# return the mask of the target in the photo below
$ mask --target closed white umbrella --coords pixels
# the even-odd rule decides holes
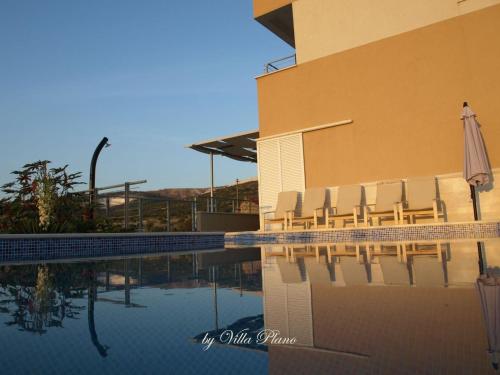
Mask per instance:
[[[474,220],[478,221],[478,214],[475,187],[487,184],[490,180],[490,169],[483,139],[476,119],[476,115],[469,106],[467,102],[464,102],[462,116],[464,131],[464,178],[469,183],[473,205]],[[480,273],[483,274],[483,264],[481,244],[478,241],[478,250]]]
[[[481,133],[476,119],[476,115],[465,101],[462,116],[464,128],[464,177],[469,184],[474,187],[487,184],[490,180],[490,170],[485,147]]]

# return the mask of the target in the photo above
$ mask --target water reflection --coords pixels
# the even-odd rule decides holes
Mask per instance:
[[[74,304],[71,299],[82,295],[80,289],[69,290],[57,284],[54,276],[49,267],[42,265],[38,266],[28,266],[29,270],[32,274],[32,279],[26,280],[26,270],[16,273],[15,277],[26,282],[21,284],[2,280],[0,290],[0,313],[8,315],[12,318],[4,323],[8,326],[17,326],[18,330],[32,333],[45,334],[49,328],[62,328],[65,319],[77,319],[84,307]]]
[[[479,275],[478,253],[475,242],[420,242],[414,243],[317,244],[299,244],[291,246],[262,246],[265,328],[280,330],[281,336],[297,337],[296,345],[272,345],[269,349],[270,373],[305,373],[313,367],[316,373],[353,373],[357,374],[386,373],[423,373],[484,374],[493,373],[492,362],[496,367],[498,334],[489,326],[500,327],[500,303],[496,281],[486,308],[481,309],[481,300],[476,288],[476,281]],[[498,270],[500,240],[484,240],[483,246],[485,270]]]
[[[269,372],[276,374],[314,373],[365,374],[423,373],[492,374],[499,358],[499,316],[500,238],[483,242],[484,275],[479,275],[477,246],[469,242],[368,243],[265,246],[255,249],[237,249],[143,257],[32,265],[0,265],[0,317],[7,325],[2,328],[9,334],[21,329],[16,339],[29,337],[25,332],[44,334],[44,338],[54,337],[53,332],[75,332],[73,322],[82,321],[79,339],[84,338],[90,354],[86,359],[95,358],[94,368],[82,360],[81,368],[99,373],[103,363],[125,364],[120,373],[141,373],[158,364],[158,373],[171,363],[176,373],[180,367],[201,365],[201,369],[185,371],[202,373],[211,358],[221,355],[222,361],[254,355],[269,359]],[[221,345],[205,354],[201,341],[206,334],[217,339],[225,328],[236,332],[246,328],[252,340],[247,344]],[[256,345],[255,337],[262,328],[280,330],[280,337],[295,337],[298,341],[292,345]],[[146,367],[125,367],[137,352],[149,357]],[[156,348],[167,348],[154,358]],[[215,364],[210,373],[218,373]],[[251,362],[245,369],[252,370]],[[238,312],[228,314],[231,308]]]
[[[82,319],[81,312],[86,306],[74,303],[74,299],[83,302],[86,296],[88,328],[91,340],[100,356],[107,357],[110,346],[101,342],[95,315],[95,304],[110,303],[114,305],[122,305],[126,308],[145,308],[149,306],[134,301],[134,291],[143,287],[167,289],[192,288],[213,288],[214,329],[219,329],[217,288],[232,289],[242,297],[246,293],[260,293],[262,288],[261,277],[260,249],[247,249],[235,251],[212,251],[151,257],[70,263],[30,265],[8,265],[0,266],[0,314],[6,314],[12,318],[6,322],[6,326],[17,326],[19,330],[41,334],[48,333],[50,328],[64,328],[64,319]],[[117,292],[123,291],[121,299]]]

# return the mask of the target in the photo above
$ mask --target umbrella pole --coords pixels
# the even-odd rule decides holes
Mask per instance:
[[[475,186],[471,185],[470,184],[471,197],[473,204],[474,221],[478,221],[478,214],[476,197]]]
[[[474,221],[478,221],[478,216],[477,205],[475,187],[476,186],[470,185],[471,197],[473,204]],[[478,258],[478,262],[480,275],[484,275],[484,264],[483,260],[481,243],[478,240],[477,244]]]

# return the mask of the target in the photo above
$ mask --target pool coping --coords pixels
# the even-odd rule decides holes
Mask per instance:
[[[151,255],[168,252],[191,251],[224,248],[224,232],[156,232],[138,233],[82,233],[60,234],[6,234],[0,235],[0,262],[23,261],[35,261],[59,259],[118,256],[149,254]]]
[[[240,244],[247,245],[270,244],[306,243],[319,242],[364,242],[432,240],[438,239],[483,238],[500,237],[500,220],[488,221],[446,222],[403,225],[337,228],[322,228],[306,230],[302,229],[286,231],[229,232],[224,236],[226,245]]]
[[[194,236],[219,236],[224,234],[224,232],[123,232],[125,233],[117,232],[106,233],[98,232],[92,233],[47,233],[25,234],[0,234],[0,240],[8,239],[32,239],[39,238],[43,239],[52,238],[82,238],[121,237],[141,237],[145,236],[149,237],[160,236],[181,236],[185,235]]]

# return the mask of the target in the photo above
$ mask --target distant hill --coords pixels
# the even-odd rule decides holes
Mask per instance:
[[[238,188],[238,197],[241,200],[248,200],[257,203],[258,201],[258,184],[256,180],[245,181],[238,184],[237,188],[236,184],[216,187],[214,194],[216,198],[223,199],[236,199],[236,192]],[[206,198],[210,197],[210,188],[166,188],[164,189],[145,191],[134,191],[134,195],[138,194],[148,197],[166,198],[182,200],[188,200],[197,197]]]
[[[143,195],[147,197],[170,198],[170,199],[183,200],[192,198],[192,197],[201,195],[207,192],[209,193],[209,188],[167,188],[163,189],[147,191],[136,191],[133,193]]]
[[[170,199],[170,231],[191,231],[191,216],[192,200],[197,197],[197,211],[204,211],[208,209],[208,201],[210,194],[210,188],[167,188],[156,190],[147,191],[131,190],[129,213],[129,230],[135,230],[138,226],[138,209],[139,203],[137,198],[142,197],[143,223],[145,231],[162,231],[167,230],[166,219],[167,214],[165,200]],[[258,184],[256,180],[247,180],[237,185],[230,185],[215,188],[214,196],[216,212],[233,212],[233,209],[243,213],[258,213]],[[117,227],[123,227],[124,209],[124,191],[116,191],[106,194],[99,194],[100,210],[101,215],[105,215],[106,198],[109,198],[109,217]]]

